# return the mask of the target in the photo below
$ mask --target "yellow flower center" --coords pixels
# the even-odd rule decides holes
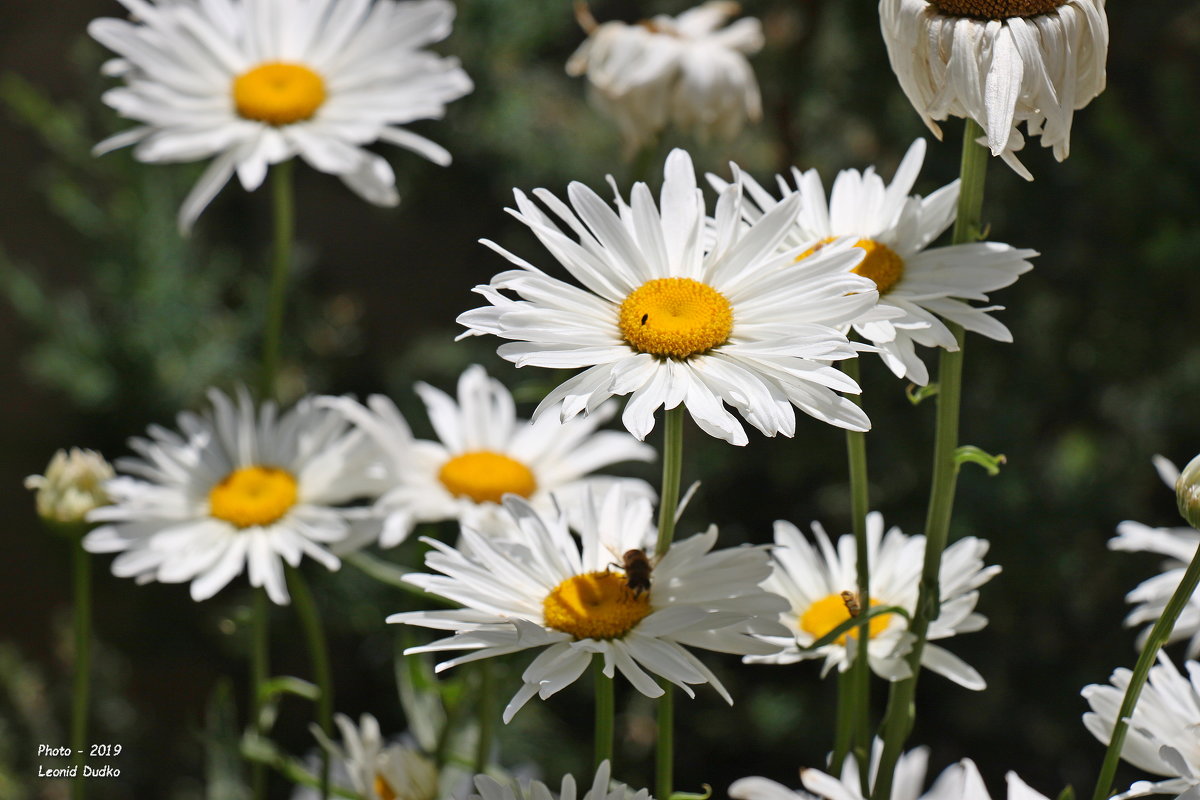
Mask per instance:
[[[379,800],[397,800],[398,796],[391,786],[382,774],[376,773],[373,786],[374,793]]]
[[[503,495],[511,493],[527,498],[533,495],[537,488],[535,476],[527,466],[506,455],[490,451],[475,451],[462,454],[447,461],[440,469],[438,478],[448,491],[456,497],[466,497],[477,503],[500,503]]]
[[[630,293],[620,305],[618,324],[625,341],[637,351],[654,355],[682,359],[705,352],[726,342],[733,328],[733,312],[729,301],[715,289],[692,279],[675,277],[651,280]]]
[[[887,294],[902,279],[904,272],[904,261],[896,252],[883,243],[868,239],[860,239],[854,246],[866,251],[863,260],[850,271],[875,282],[880,296]],[[834,240],[838,237],[827,237],[796,257],[797,262],[812,255]]]
[[[819,639],[827,634],[840,624],[852,618],[843,595],[835,593],[827,596],[813,603],[800,617],[800,625],[802,629]],[[888,627],[892,615],[888,613],[872,617],[868,624],[868,638],[874,638]],[[847,636],[858,637],[859,630],[856,626],[837,638],[836,644],[845,646]],[[879,605],[878,601],[872,597],[870,604],[873,607]]]
[[[607,571],[592,572],[572,577],[559,584],[543,601],[544,622],[548,627],[571,634],[577,639],[612,639],[622,637],[650,613],[649,599],[650,591],[636,594],[628,588],[626,575]]]
[[[210,515],[241,528],[269,525],[284,516],[297,501],[298,485],[295,477],[285,470],[270,466],[251,466],[234,470],[213,487],[209,493]]]
[[[1013,17],[1028,17],[1051,13],[1064,4],[1068,0],[928,0],[939,12],[948,16],[969,17],[1000,20]]]
[[[277,126],[290,124],[311,118],[326,100],[325,84],[320,75],[304,65],[281,62],[268,62],[260,65],[236,77],[232,89],[236,110],[241,117]]]

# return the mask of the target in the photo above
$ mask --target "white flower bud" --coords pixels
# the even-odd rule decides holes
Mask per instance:
[[[45,475],[31,475],[24,480],[26,488],[36,491],[36,502],[38,514],[45,520],[62,523],[81,523],[88,512],[95,508],[109,503],[109,499],[103,488],[104,482],[114,477],[115,473],[110,464],[98,452],[73,448],[68,452],[61,449],[55,453],[46,470]]]

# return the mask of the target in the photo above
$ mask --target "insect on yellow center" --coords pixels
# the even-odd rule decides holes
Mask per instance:
[[[239,528],[269,525],[282,517],[297,503],[298,485],[295,477],[285,470],[271,466],[251,466],[237,469],[227,475],[209,491],[209,511],[211,516],[228,522]]]
[[[504,495],[510,493],[529,498],[538,489],[534,473],[524,464],[506,455],[490,451],[473,451],[453,457],[441,467],[438,477],[445,488],[455,497],[466,497],[477,503],[499,503]]]
[[[850,271],[875,282],[880,297],[891,291],[904,275],[904,261],[895,251],[883,243],[869,239],[860,239],[854,246],[865,251],[865,255],[860,263]],[[838,237],[827,237],[799,255],[795,260],[798,262],[812,255],[834,240]]]
[[[235,78],[232,87],[234,101],[237,112],[241,117],[277,126],[299,122],[311,118],[325,101],[326,95],[324,79],[310,68],[299,64],[280,62],[268,62],[253,68]]]
[[[1050,13],[1065,4],[1068,0],[928,0],[940,13],[950,16],[1000,20],[1013,17],[1031,17]]]
[[[374,794],[378,800],[397,800],[398,795],[387,780],[383,776],[382,774],[376,773],[373,785]]]
[[[813,603],[800,616],[800,627],[818,639],[824,636],[851,617],[845,598],[840,594],[831,594]],[[892,615],[888,613],[872,617],[868,624],[868,638],[874,638],[888,627]],[[854,628],[837,638],[836,643],[845,646],[847,636],[858,638],[859,628]],[[870,603],[872,607],[879,605],[878,601],[872,598]]]
[[[732,306],[722,294],[708,285],[692,279],[675,277],[651,280],[630,293],[620,305],[618,325],[624,340],[637,351],[665,357],[684,359],[705,352],[726,342],[732,332],[733,322]]]
[[[622,637],[650,613],[649,591],[636,594],[628,588],[626,575],[607,571],[592,572],[568,578],[553,589],[543,602],[544,621],[548,627],[570,634],[577,639],[612,639]]]

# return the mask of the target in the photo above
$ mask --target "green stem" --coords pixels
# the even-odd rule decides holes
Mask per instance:
[[[872,800],[889,800],[895,767],[915,719],[915,695],[929,624],[940,612],[939,577],[942,554],[947,542],[958,472],[955,457],[958,439],[963,363],[964,331],[958,324],[945,321],[957,343],[957,350],[942,350],[939,359],[936,429],[931,490],[926,522],[926,547],[917,605],[909,630],[916,638],[907,658],[912,676],[892,684],[882,729],[884,746]],[[967,118],[964,129],[960,170],[961,184],[952,242],[958,244],[977,241],[979,237],[988,150],[975,141],[984,133],[976,122]]]
[[[595,701],[594,752],[594,767],[598,768],[605,760],[612,762],[614,745],[615,695],[613,678],[606,676],[603,671],[603,660],[595,657],[593,670],[594,676]]]
[[[327,642],[317,607],[310,589],[297,568],[288,567],[288,583],[309,650],[315,681],[321,692],[317,705],[317,723],[327,735],[332,735],[333,725],[333,690]],[[323,800],[329,796],[329,753],[322,750],[322,762],[320,774],[320,789]]]
[[[1129,721],[1158,653],[1167,642],[1178,618],[1186,607],[1200,583],[1200,549],[1198,549],[1188,566],[1180,583],[1150,632],[1137,661],[1123,699],[1097,781],[1092,800],[1105,800],[1109,795],[1121,752],[1128,730]]]
[[[260,734],[260,713],[263,701],[260,690],[266,681],[269,671],[269,621],[270,603],[263,588],[254,590],[252,605],[251,644],[250,729]],[[266,795],[267,772],[264,764],[256,763],[252,767],[252,787],[254,800],[263,800]]]
[[[478,725],[479,725],[474,764],[474,771],[477,775],[486,773],[493,743],[495,728],[494,698],[495,694],[494,664],[488,658],[479,662],[479,676]]]
[[[856,571],[859,608],[863,611],[870,610],[870,581],[869,544],[867,534],[867,516],[869,512],[869,491],[866,433],[847,430],[846,437],[850,486],[852,526],[856,544]],[[856,655],[849,671],[850,691],[854,699],[851,711],[846,714],[851,730],[847,740],[852,742],[860,772],[861,790],[865,794],[869,792],[870,706],[870,669],[866,643],[870,640],[869,619],[864,616],[862,626],[857,630]],[[846,374],[856,382],[861,379],[860,359],[855,358],[843,362],[842,367]],[[841,767],[840,751],[835,749],[835,761],[831,768],[832,774],[839,774]],[[850,399],[861,407],[861,396],[853,395]]]
[[[665,411],[664,427],[663,474],[655,558],[660,560],[667,553],[674,537],[682,467],[683,425],[684,405]],[[658,729],[656,753],[656,797],[666,800],[671,796],[673,789],[674,725],[673,685],[664,678],[659,680],[663,693],[658,702]]]
[[[263,341],[260,395],[265,399],[274,397],[280,356],[280,348],[294,233],[294,204],[292,186],[292,161],[288,160],[273,166],[271,170],[271,181],[273,201],[273,254],[266,320]]]
[[[855,731],[855,720],[857,716],[857,698],[855,692],[855,685],[850,671],[838,671],[837,676],[837,702],[833,752],[830,761],[829,774],[840,775],[843,762],[852,745]]]
[[[92,570],[89,554],[83,549],[81,537],[73,541],[74,626],[75,652],[73,699],[71,730],[71,745],[77,772],[72,785],[72,800],[83,800],[85,793],[85,782],[82,766],[86,758],[90,685],[92,620],[91,598]]]

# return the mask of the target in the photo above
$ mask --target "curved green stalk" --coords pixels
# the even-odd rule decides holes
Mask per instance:
[[[317,723],[327,735],[332,735],[333,723],[333,689],[327,642],[317,607],[310,589],[297,568],[288,567],[288,581],[290,589],[310,653],[315,682],[321,691],[317,704]],[[320,789],[322,799],[329,797],[329,753],[322,748],[321,758]]]
[[[495,689],[494,666],[491,660],[485,659],[479,663],[480,680],[478,708],[478,736],[476,744],[474,771],[477,775],[486,773],[490,758],[495,731],[495,720],[494,705]]]
[[[594,759],[594,768],[598,768],[605,759],[612,763],[614,748],[615,704],[614,680],[603,673],[603,658],[594,658],[593,675],[595,694]]]
[[[675,519],[678,505],[682,466],[683,424],[684,405],[665,411],[664,427],[663,474],[655,557],[660,560],[668,551],[675,535]],[[671,796],[673,788],[674,718],[673,685],[663,677],[659,681],[664,693],[658,700],[658,724],[656,758],[656,797],[666,800]]]
[[[1168,602],[1162,614],[1153,626],[1136,663],[1122,702],[1093,794],[1093,800],[1106,800],[1110,793],[1113,780],[1128,730],[1129,722],[1158,653],[1167,642],[1178,618],[1186,607],[1200,582],[1200,549],[1198,549],[1188,566],[1180,583]]]
[[[75,656],[71,732],[71,745],[77,772],[72,784],[72,800],[83,800],[85,793],[85,781],[82,765],[86,759],[90,688],[92,621],[91,597],[92,571],[89,554],[83,549],[81,537],[75,537],[73,542],[74,636]]]
[[[963,360],[964,330],[956,324],[945,321],[959,346],[956,351],[941,350],[939,360],[936,430],[931,491],[926,522],[926,548],[917,606],[910,630],[916,639],[907,658],[912,676],[892,684],[882,729],[884,746],[872,799],[889,800],[895,767],[915,719],[915,695],[929,624],[940,612],[939,579],[941,558],[947,542],[957,479],[956,451],[958,440]],[[984,134],[976,122],[968,118],[965,122],[960,173],[961,183],[957,214],[952,242],[958,244],[978,241],[988,154],[987,149],[975,141]]]
[[[294,205],[292,185],[292,161],[288,160],[271,167],[271,179],[273,203],[273,248],[272,265],[263,342],[260,395],[264,400],[274,397],[280,357],[280,349],[294,234]]]
[[[266,681],[269,673],[269,621],[270,603],[263,588],[253,589],[253,596],[251,614],[251,666],[250,705],[251,713],[249,726],[256,734],[260,732],[260,713],[263,702],[260,690]],[[256,800],[265,799],[267,776],[266,767],[260,763],[253,763],[251,779],[253,796]]]

